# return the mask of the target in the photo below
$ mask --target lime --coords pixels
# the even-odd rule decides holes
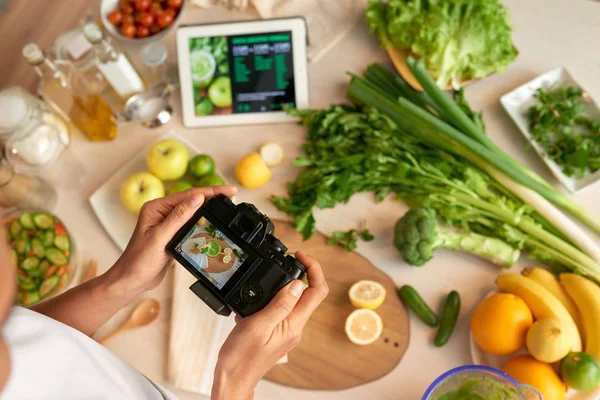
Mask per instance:
[[[215,186],[224,185],[225,181],[219,175],[213,174],[212,175],[208,175],[201,178],[198,182],[197,186],[200,187]]]
[[[209,98],[205,97],[204,97],[200,99],[195,108],[195,110],[197,114],[202,116],[211,115],[214,107],[212,102],[211,102]]]
[[[176,183],[167,191],[169,195],[176,193],[181,192],[194,187],[190,182],[184,181],[180,181]]]
[[[587,391],[596,388],[600,383],[600,366],[596,360],[588,354],[581,352],[571,353],[561,361],[560,369],[562,380],[569,386],[579,391]]]
[[[215,257],[220,254],[221,250],[221,245],[216,241],[209,241],[203,249],[203,252],[209,257]]]
[[[210,175],[214,174],[215,170],[215,162],[211,156],[205,154],[197,155],[191,159],[188,165],[188,172],[194,177],[199,179],[206,175]]]

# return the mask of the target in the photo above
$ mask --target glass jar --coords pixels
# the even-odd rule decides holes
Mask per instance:
[[[53,209],[57,202],[57,194],[55,189],[47,182],[38,177],[17,173],[13,169],[4,158],[0,157],[0,207],[6,209],[35,207],[44,207],[48,209]]]
[[[78,184],[83,177],[84,168],[78,160],[68,150],[71,138],[67,124],[59,117],[52,113],[35,98],[23,89],[16,87],[0,90],[0,135],[5,138],[4,149],[6,158],[13,167],[20,171],[28,172],[48,178],[58,184],[64,185],[72,182]],[[77,173],[76,177],[69,176]]]

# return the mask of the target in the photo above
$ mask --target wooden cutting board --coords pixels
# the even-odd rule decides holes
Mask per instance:
[[[338,246],[326,245],[326,236],[318,232],[309,240],[304,242],[300,234],[286,222],[275,221],[275,235],[292,251],[301,249],[319,260],[321,264],[330,289],[329,295],[312,316],[304,330],[302,341],[289,355],[289,363],[275,366],[267,375],[266,379],[289,387],[317,390],[340,390],[371,382],[386,375],[398,365],[409,344],[409,321],[405,310],[396,294],[396,286],[389,276],[378,269],[365,258],[355,252],[348,252]],[[349,302],[347,293],[352,284],[360,280],[371,280],[379,282],[387,289],[387,295],[384,304],[375,311],[382,317],[384,327],[383,334],[379,340],[373,344],[365,346],[354,345],[346,336],[344,330],[346,317],[355,309]]]

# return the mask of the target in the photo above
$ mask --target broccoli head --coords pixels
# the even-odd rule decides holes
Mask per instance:
[[[402,254],[406,262],[411,265],[418,266],[422,266],[432,258],[435,250],[440,244],[439,229],[435,211],[431,208],[423,207],[414,210],[410,210],[401,218],[397,222],[395,226],[394,239],[394,245]]]
[[[394,234],[394,245],[402,254],[404,259],[409,265],[422,266],[432,258],[436,249],[441,247],[468,252],[487,259],[498,265],[509,266],[518,260],[521,252],[500,239],[481,235],[473,232],[460,231],[446,228],[439,225],[434,208],[422,207],[409,211],[396,222]]]

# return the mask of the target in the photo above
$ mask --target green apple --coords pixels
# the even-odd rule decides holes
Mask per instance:
[[[176,183],[175,183],[168,192],[169,195],[176,193],[181,192],[194,187],[190,182],[186,181],[180,181]]]
[[[143,204],[154,199],[163,197],[165,194],[165,190],[162,181],[152,174],[145,172],[141,172],[131,176],[121,185],[121,200],[124,206],[132,213],[138,214]]]
[[[186,146],[174,139],[165,139],[153,145],[148,151],[146,157],[146,164],[151,173],[163,181],[168,181],[180,179],[186,172],[189,160],[189,155]]]
[[[202,97],[195,107],[196,114],[200,115],[201,116],[207,115],[211,115],[213,111],[213,103],[206,97]]]
[[[208,96],[210,100],[215,106],[220,107],[228,107],[232,105],[231,81],[229,77],[222,76],[214,80],[210,86],[208,90]]]

